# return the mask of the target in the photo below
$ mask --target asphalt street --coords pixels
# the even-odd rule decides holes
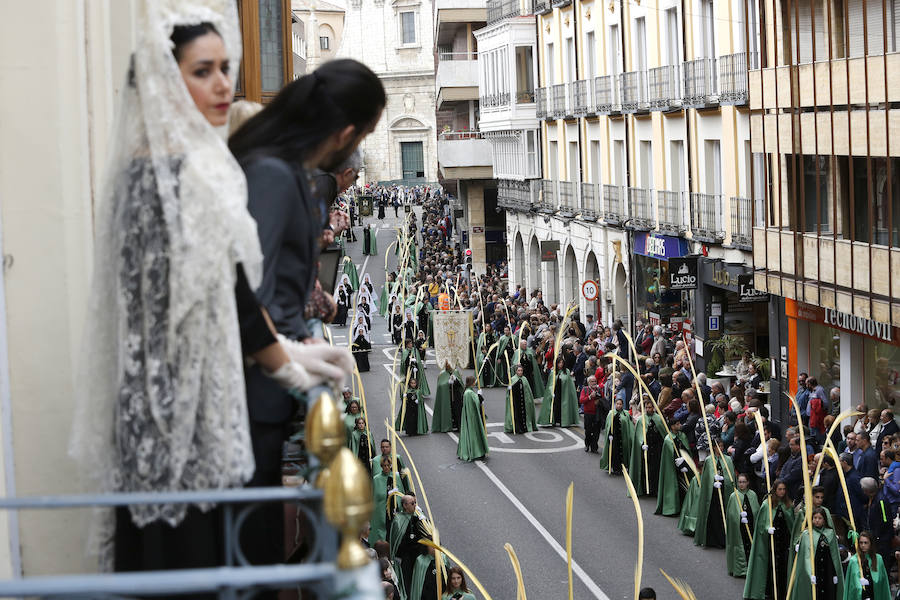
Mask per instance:
[[[468,464],[456,458],[456,435],[434,434],[404,439],[420,476],[442,543],[473,571],[495,600],[515,599],[515,575],[503,545],[509,542],[520,557],[528,598],[554,600],[568,597],[568,577],[566,563],[565,498],[568,485],[574,481],[574,598],[633,598],[633,580],[637,549],[637,519],[622,477],[611,477],[599,468],[599,455],[584,452],[582,429],[541,428],[538,432],[516,436],[503,434],[504,388],[485,389],[486,409],[491,452],[487,460]],[[740,599],[744,581],[727,575],[724,551],[699,548],[676,529],[676,519],[654,515],[655,498],[640,501],[645,528],[645,551],[642,585],[655,587],[659,598],[676,598],[675,592],[660,573],[661,569],[688,582],[700,599]],[[384,318],[373,316],[371,371],[362,375],[374,440],[386,437],[385,421],[390,411],[391,366],[396,348],[391,345]],[[378,295],[385,279],[385,251],[395,238],[397,221],[389,208],[389,218],[381,221],[369,216],[366,222],[378,224],[378,256],[362,256],[361,231],[357,228],[358,241],[347,248],[361,275],[369,272]],[[429,351],[427,377],[434,392],[438,370]],[[347,328],[332,328],[335,345],[347,344]],[[391,250],[387,267],[396,266]]]

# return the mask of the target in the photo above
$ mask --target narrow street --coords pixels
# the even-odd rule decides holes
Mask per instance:
[[[567,574],[565,554],[565,497],[568,484],[574,481],[574,582],[576,598],[633,598],[632,580],[637,552],[637,526],[633,506],[621,477],[610,477],[599,469],[599,455],[584,453],[582,429],[544,428],[537,432],[515,436],[503,434],[504,389],[485,389],[491,455],[485,462],[465,463],[456,458],[456,434],[436,434],[404,439],[420,474],[442,544],[455,553],[473,571],[496,600],[512,598],[516,579],[503,545],[509,541],[519,555],[529,598],[555,599],[567,596]],[[687,581],[701,598],[740,598],[744,580],[727,576],[724,551],[694,547],[692,539],[677,532],[676,519],[653,515],[656,498],[641,500],[645,529],[645,554],[642,584],[654,587],[663,599],[674,593],[658,569]],[[373,316],[371,372],[363,374],[370,424],[376,442],[385,436],[385,419],[389,417],[391,368],[395,347],[391,345],[384,318]],[[384,252],[396,236],[396,220],[391,216],[383,221],[368,217],[367,222],[377,222],[379,256],[361,256],[361,242],[350,244],[348,250],[361,275],[368,271],[378,294],[384,281]],[[433,391],[438,371],[429,350],[427,375]],[[334,344],[347,344],[347,328],[333,328]],[[390,255],[387,266],[394,268],[394,254]],[[433,395],[428,400],[429,423]]]

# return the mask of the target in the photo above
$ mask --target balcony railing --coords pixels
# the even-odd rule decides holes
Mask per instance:
[[[683,65],[683,78],[684,82],[683,101],[684,106],[692,108],[701,108],[718,103],[718,95],[716,65],[716,58],[702,58],[690,61],[686,61]]]
[[[439,136],[439,140],[447,141],[449,140],[485,139],[483,132],[475,130],[470,131],[468,130],[461,130],[457,131],[444,131]]]
[[[649,109],[647,80],[647,71],[632,71],[620,74],[621,104],[621,111],[624,113],[632,113],[646,111]]]
[[[516,92],[515,97],[516,104],[527,104],[535,102],[535,90],[525,90]]]
[[[626,214],[624,202],[624,186],[605,184],[603,186],[603,218],[606,223],[610,225],[620,225],[626,220]]]
[[[560,211],[568,216],[574,216],[578,211],[578,204],[576,194],[576,184],[570,181],[559,181],[559,205]]]
[[[618,91],[617,80],[615,77],[608,75],[594,78],[594,98],[596,113],[602,115],[617,114],[621,110]]]
[[[439,62],[452,61],[459,61],[468,60],[470,61],[477,60],[478,56],[476,51],[466,52],[455,52],[442,50],[438,52],[438,58]]]
[[[570,84],[571,88],[570,97],[573,105],[572,112],[573,116],[584,116],[594,113],[594,103],[591,94],[591,82],[587,80],[578,80]]]
[[[582,182],[580,185],[580,210],[583,219],[593,221],[599,218],[602,209],[600,192],[598,184]]]
[[[747,103],[749,98],[748,81],[748,53],[738,53],[719,57],[719,104],[742,105]],[[750,69],[758,69],[758,53],[749,53],[750,63]]]
[[[506,209],[527,212],[532,210],[534,200],[533,185],[534,181],[498,180],[498,206]]]
[[[544,87],[535,89],[536,118],[541,119],[546,119],[550,118],[549,103],[549,88]]]
[[[520,12],[518,0],[487,0],[486,4],[487,14],[487,25],[495,23],[508,17],[519,16]]]
[[[572,3],[572,0],[551,0],[552,2],[552,7],[557,8],[561,8],[567,6]]]
[[[660,231],[681,234],[685,232],[684,206],[686,193],[679,191],[674,192],[672,191],[658,190],[657,193],[657,202],[658,224]]]
[[[682,103],[680,70],[679,65],[668,65],[651,69],[648,73],[649,91],[649,106],[651,110],[660,110],[665,111],[679,108]]]
[[[551,6],[549,0],[534,0],[534,15],[542,15],[551,12]]]
[[[648,230],[653,228],[652,202],[651,200],[652,194],[650,189],[642,188],[628,187],[628,203],[630,219],[628,223],[629,227],[638,230]]]
[[[730,197],[731,219],[731,235],[732,245],[743,249],[752,250],[752,208],[750,198]]]
[[[548,212],[554,212],[557,210],[558,204],[556,196],[556,182],[552,180],[541,180],[541,190],[536,208],[541,211]]]
[[[568,113],[567,100],[567,84],[558,84],[551,87],[551,95],[552,101],[551,112],[553,117],[559,119],[571,115]]]
[[[481,109],[490,108],[505,107],[509,105],[510,93],[504,92],[500,93],[481,96],[479,100]]]
[[[710,243],[721,243],[724,238],[724,233],[722,223],[722,206],[723,198],[721,194],[691,193],[691,229],[694,240]]]

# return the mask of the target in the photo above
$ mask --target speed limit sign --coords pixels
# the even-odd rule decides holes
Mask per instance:
[[[587,280],[583,282],[581,288],[582,294],[587,301],[595,301],[599,296],[599,287],[596,281],[591,280]]]

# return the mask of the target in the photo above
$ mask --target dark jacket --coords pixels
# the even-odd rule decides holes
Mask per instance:
[[[874,447],[876,451],[880,453],[883,446],[882,443],[885,436],[896,434],[900,429],[896,423],[893,419],[881,428],[882,429],[878,436],[877,441]]]
[[[871,446],[861,453],[856,469],[860,472],[860,477],[872,477],[879,480],[879,466],[880,468],[878,452]]]
[[[798,499],[803,488],[803,469],[804,465],[802,453],[798,451],[796,454],[792,454],[784,463],[781,470],[780,477],[784,481],[787,486],[788,492],[792,499]]]
[[[852,468],[845,472],[844,476],[848,491],[855,521],[859,527],[863,517],[863,507],[866,500],[860,485],[861,477],[859,473],[856,469]],[[842,489],[837,489],[834,499],[835,513],[836,514],[845,518],[849,517]]]

